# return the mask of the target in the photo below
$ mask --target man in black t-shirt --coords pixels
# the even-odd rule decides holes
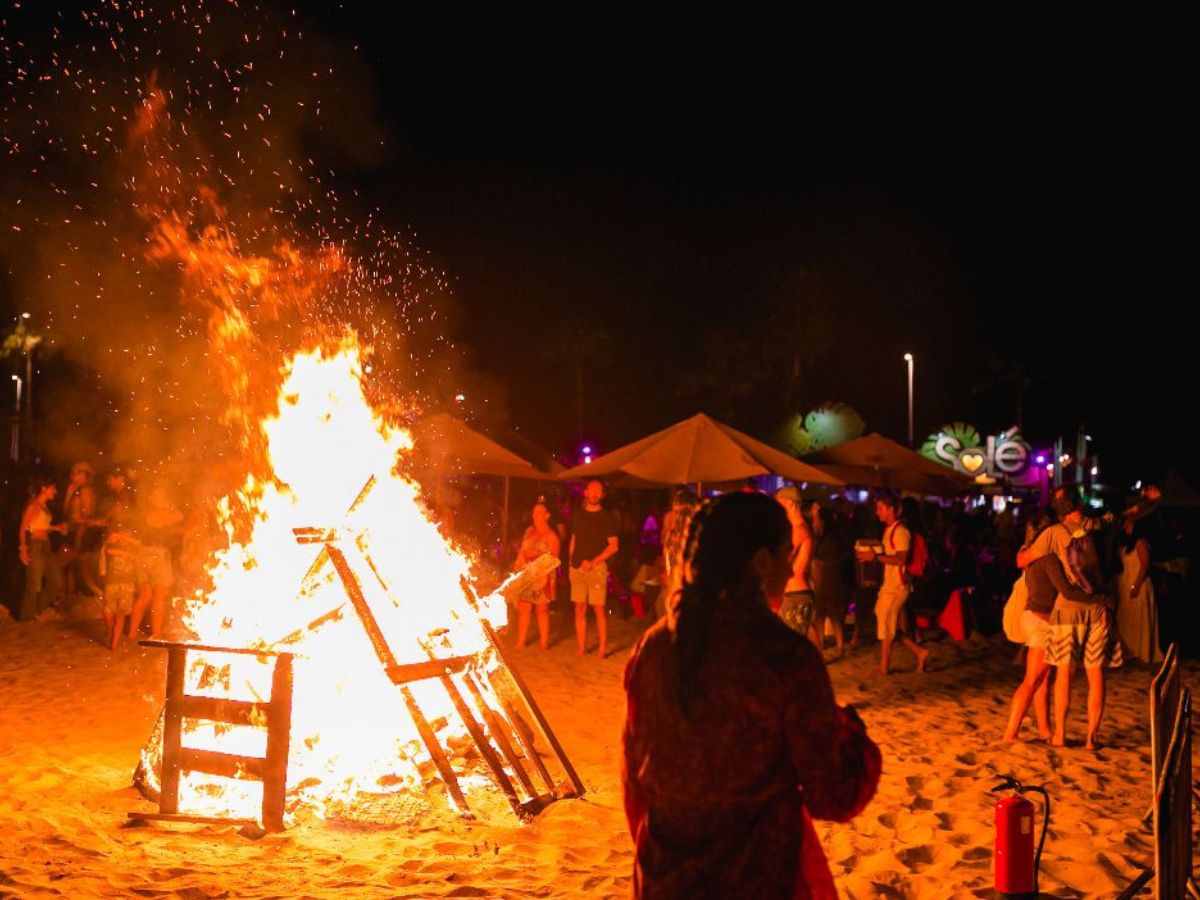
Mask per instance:
[[[605,612],[608,576],[607,560],[618,551],[618,532],[613,515],[601,506],[604,493],[603,485],[594,479],[585,486],[583,507],[576,510],[571,519],[570,568],[571,598],[575,605],[575,621],[578,656],[586,653],[587,608],[592,605],[596,617],[599,642],[598,657],[605,658],[607,634]]]

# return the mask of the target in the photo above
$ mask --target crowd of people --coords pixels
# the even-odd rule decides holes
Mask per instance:
[[[144,492],[135,492],[126,472],[120,466],[108,469],[98,490],[93,466],[84,460],[72,466],[60,500],[58,483],[41,475],[31,479],[17,529],[17,558],[23,570],[20,600],[14,614],[24,622],[74,601],[88,600],[101,604],[106,628],[106,644],[115,652],[126,638],[136,641],[147,623],[151,638],[162,638],[176,580],[176,569],[184,537],[184,517],[161,482],[151,483]]]

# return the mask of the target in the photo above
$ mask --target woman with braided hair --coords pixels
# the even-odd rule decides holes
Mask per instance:
[[[860,812],[876,791],[882,756],[851,707],[838,707],[820,652],[771,612],[766,597],[780,592],[790,575],[791,527],[781,506],[762,494],[736,493],[703,506],[688,531],[682,589],[669,599],[667,615],[647,631],[633,652],[624,675],[628,701],[623,740],[623,779],[626,812],[635,846],[634,895],[642,898],[677,897],[835,898],[837,893],[810,817],[846,822]]]

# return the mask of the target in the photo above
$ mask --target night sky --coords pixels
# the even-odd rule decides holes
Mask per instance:
[[[906,429],[905,351],[916,355],[916,438],[953,418],[972,422],[986,433],[1016,423],[1014,374],[1028,380],[1023,399],[1024,432],[1037,445],[1073,436],[1081,421],[1095,438],[1107,481],[1130,482],[1185,463],[1181,437],[1190,431],[1174,380],[1190,386],[1179,262],[1185,238],[1171,214],[1182,185],[1167,63],[1131,72],[1095,53],[1022,37],[995,51],[965,42],[952,52],[858,39],[769,41],[770,23],[685,44],[673,31],[632,40],[593,31],[587,42],[469,41],[440,29],[384,27],[365,5],[304,12],[342,52],[355,55],[375,95],[358,85],[356,101],[373,112],[358,138],[335,146],[317,137],[312,145],[350,205],[410,231],[448,277],[457,305],[451,333],[476,373],[463,382],[486,385],[467,401],[482,418],[502,419],[552,450],[567,451],[577,436],[575,376],[567,357],[577,334],[601,335],[586,368],[584,436],[606,450],[704,409],[764,437],[778,423],[780,390],[761,377],[748,402],[731,404],[695,383],[725,346],[740,342],[723,364],[754,360],[771,339],[772,312],[800,294],[828,321],[828,346],[803,373],[799,406],[842,400],[859,409],[870,428],[904,441]]]

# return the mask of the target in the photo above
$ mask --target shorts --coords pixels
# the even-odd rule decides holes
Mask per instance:
[[[1030,649],[1046,650],[1050,634],[1050,626],[1047,618],[1026,609],[1022,612],[1020,622],[1021,630],[1025,637],[1025,645]]]
[[[132,613],[134,603],[135,585],[129,581],[120,583],[112,583],[104,585],[103,602],[103,608],[105,616],[128,615]]]
[[[779,612],[779,616],[791,629],[802,635],[807,635],[808,631],[814,620],[815,614],[815,605],[813,591],[786,591]]]
[[[1077,665],[1081,664],[1087,669],[1097,669],[1105,666],[1118,667],[1123,663],[1122,652],[1110,611],[1103,604],[1091,604],[1068,601],[1060,597],[1050,617],[1045,661],[1050,666]]]
[[[170,553],[169,549],[157,547],[143,547],[138,551],[136,566],[138,585],[148,585],[154,588],[170,589],[173,584],[173,572]]]
[[[905,586],[898,587],[883,587],[879,591],[875,609],[877,624],[877,637],[881,640],[891,640],[895,638],[898,630],[899,619],[910,593],[909,589]]]
[[[608,571],[606,563],[601,563],[586,571],[573,567],[569,571],[571,591],[571,600],[575,603],[587,603],[592,606],[599,607],[604,607],[606,603],[608,578]]]

